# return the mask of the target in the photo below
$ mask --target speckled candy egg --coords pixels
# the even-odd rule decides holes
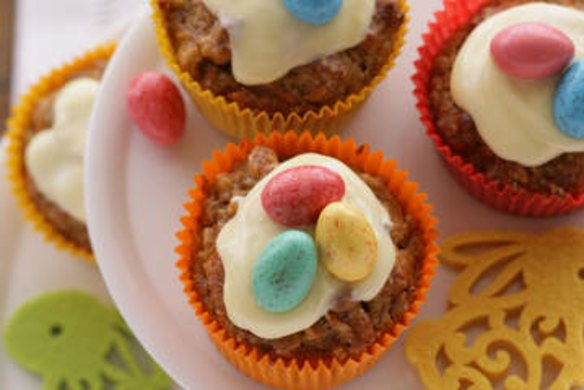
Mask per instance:
[[[341,176],[334,171],[323,166],[311,165],[304,165],[285,170],[277,174],[266,184],[261,197],[262,205],[267,214],[275,221],[286,226],[296,226],[307,225],[315,223],[322,209],[330,203],[342,199],[345,193],[345,184]]]
[[[370,224],[362,212],[356,207],[345,203],[335,202],[326,207],[322,212],[318,220],[316,230],[316,241],[320,260],[328,270],[336,277],[344,281],[355,282],[366,278],[372,271],[376,263],[378,249],[376,236]]]
[[[559,73],[569,64],[575,53],[575,46],[571,39],[561,31],[551,26],[541,23],[521,23],[509,27],[499,32],[491,42],[491,51],[494,61],[501,70],[512,77],[524,80],[534,80],[544,78]]]
[[[337,16],[341,9],[343,4],[343,0],[283,0],[285,6],[291,14],[292,14],[297,18],[307,23],[318,25],[326,24],[331,21]]]
[[[570,136],[577,138],[584,138],[584,58],[571,65],[564,74],[557,88],[554,103],[554,115],[556,123],[562,132]]]
[[[281,313],[289,311],[301,303],[309,292],[316,276],[317,266],[317,259],[316,248],[312,237],[303,231],[293,230],[288,230],[275,237],[265,248],[253,268],[252,279],[253,294],[257,304],[265,310],[272,313]]]
[[[181,95],[177,87],[169,77],[162,73],[148,71],[136,75],[128,88],[126,97],[128,110],[130,116],[138,127],[148,139],[160,145],[167,146],[175,144],[181,137],[184,132],[186,124],[186,109]]]

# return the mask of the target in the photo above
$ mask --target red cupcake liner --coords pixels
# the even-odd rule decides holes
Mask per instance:
[[[553,216],[568,213],[584,205],[584,193],[578,194],[568,194],[564,196],[550,195],[539,193],[522,188],[516,188],[508,184],[487,178],[482,172],[477,171],[473,165],[465,161],[447,145],[437,131],[430,112],[429,95],[430,88],[429,83],[434,62],[437,56],[451,37],[475,17],[485,6],[489,4],[491,0],[444,0],[444,10],[435,13],[435,20],[428,25],[429,31],[423,35],[423,45],[418,50],[420,57],[415,63],[416,72],[412,78],[415,86],[414,93],[417,100],[417,107],[420,113],[420,118],[427,130],[427,134],[433,141],[449,170],[467,191],[485,203],[499,210],[522,216],[540,217]]]

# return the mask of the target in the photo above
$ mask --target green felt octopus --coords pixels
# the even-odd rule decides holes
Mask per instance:
[[[18,363],[26,369],[43,377],[43,390],[89,390],[111,388],[129,390],[161,390],[170,388],[173,382],[143,351],[116,310],[102,305],[98,300],[84,293],[76,291],[59,291],[46,294],[27,302],[16,311],[8,322],[4,335],[4,342],[7,353]]]

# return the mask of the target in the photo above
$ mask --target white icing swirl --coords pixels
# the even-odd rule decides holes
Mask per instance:
[[[26,148],[25,155],[25,163],[28,171],[38,189],[48,198],[78,221],[85,222],[85,214],[83,184],[83,168],[85,139],[94,101],[100,84],[93,79],[81,78],[67,83],[57,95],[54,104],[54,120],[53,127],[39,132],[31,139]]]
[[[255,186],[239,204],[238,212],[222,229],[217,240],[217,249],[225,269],[224,300],[228,317],[232,323],[264,339],[274,339],[286,336],[309,328],[335,306],[336,298],[350,286],[352,293],[351,298],[356,301],[367,301],[372,299],[380,292],[391,272],[395,261],[396,251],[389,234],[391,220],[388,213],[368,186],[348,167],[339,160],[316,154],[303,154],[281,164]],[[349,284],[336,279],[319,263],[316,279],[309,293],[302,303],[289,312],[283,313],[269,313],[255,303],[252,288],[252,268],[263,250],[272,239],[289,228],[273,221],[265,212],[261,203],[261,194],[268,181],[279,172],[299,165],[318,165],[326,167],[339,173],[345,182],[346,192],[342,201],[353,205],[361,209],[374,231],[378,242],[378,257],[373,272],[365,279],[357,283]],[[314,237],[314,226],[304,229]]]
[[[311,25],[296,18],[287,10],[282,0],[247,0],[243,1],[223,0],[203,0],[205,4],[220,20],[223,26],[229,32],[232,56],[232,69],[235,79],[242,84],[251,85],[267,84],[280,78],[295,67],[309,63],[319,58],[348,49],[360,43],[366,37],[375,9],[375,0],[344,0],[342,8],[337,16],[329,23],[322,25]]]
[[[584,12],[568,7],[543,3],[530,3],[500,12],[487,19],[474,29],[467,39],[459,52],[454,65],[451,81],[451,90],[455,102],[471,115],[483,140],[498,157],[530,167],[539,166],[567,152],[584,152],[584,141],[566,135],[556,126],[553,115],[553,100],[560,75],[536,81],[520,81],[506,75],[498,68],[491,56],[490,45],[494,37],[501,31],[513,25],[526,22],[541,22],[560,30],[573,40],[576,50],[575,59],[584,57]]]

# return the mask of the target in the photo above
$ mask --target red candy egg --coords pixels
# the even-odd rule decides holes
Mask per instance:
[[[286,226],[299,226],[315,223],[320,213],[328,204],[341,200],[345,193],[345,185],[341,176],[330,169],[321,166],[307,165],[288,169],[277,174],[268,182],[263,191],[261,197],[262,205],[267,214],[275,221]]]
[[[569,37],[558,29],[542,23],[523,23],[506,28],[497,34],[491,43],[491,51],[493,59],[500,69],[510,76],[523,80],[534,80],[544,78],[559,73],[569,64],[575,53],[575,45]]]
[[[165,74],[154,72],[145,72],[139,74],[133,79],[127,92],[127,105],[131,118],[147,138],[160,145],[171,145],[177,142],[184,132],[186,121],[186,112],[183,100],[177,87]]]

